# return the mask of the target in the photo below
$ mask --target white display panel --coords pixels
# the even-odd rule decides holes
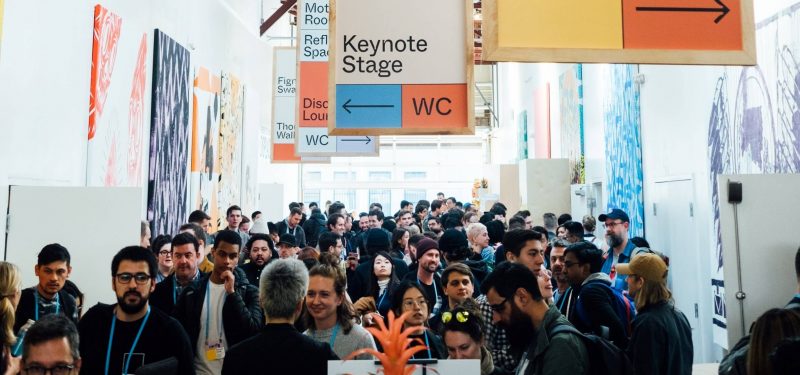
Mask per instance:
[[[5,260],[17,265],[22,272],[23,289],[39,283],[34,273],[38,253],[46,244],[59,243],[69,250],[71,257],[72,275],[68,278],[73,281],[84,294],[84,312],[98,302],[115,303],[117,299],[112,289],[111,262],[114,255],[123,247],[139,244],[142,193],[141,188],[128,187],[120,188],[90,187],[47,187],[11,186],[9,196],[9,219]]]
[[[480,375],[480,360],[439,360],[435,363],[426,365],[427,369],[423,369],[421,365],[412,373],[413,375],[436,374]],[[382,368],[375,361],[365,360],[340,361],[328,361],[328,375],[357,375],[378,374],[383,372],[377,369]]]
[[[800,244],[796,231],[797,221],[796,216],[800,209],[800,199],[796,196],[800,188],[800,174],[754,175],[719,175],[719,186],[720,223],[724,269],[726,323],[728,335],[728,344],[731,348],[750,328],[753,322],[768,309],[784,307],[797,291],[794,264],[795,255]],[[742,202],[736,206],[738,221],[738,229],[734,219],[734,205],[728,202],[728,181],[742,182]],[[741,307],[737,298],[739,274],[741,277],[741,289],[745,294]],[[736,246],[737,229],[741,272],[737,268]]]

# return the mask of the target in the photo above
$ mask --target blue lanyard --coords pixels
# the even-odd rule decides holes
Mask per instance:
[[[425,330],[424,333],[425,344],[427,348],[428,358],[432,360],[432,356],[429,343],[427,332],[427,330]]]
[[[208,345],[209,330],[210,324],[210,319],[212,312],[210,302],[211,286],[210,275],[209,278],[206,294],[206,308],[207,312],[205,330],[205,341],[207,347]],[[219,324],[217,328],[219,335],[219,340],[218,342],[221,346],[222,342],[222,329],[223,331],[222,322],[222,313],[220,312],[219,320]]]
[[[173,294],[172,292],[173,298],[173,304],[176,305],[177,303],[177,285],[176,278],[178,277],[173,274]]]
[[[387,286],[380,298],[377,306],[376,306],[379,311],[381,306],[384,300],[388,294],[388,284]]]
[[[332,336],[330,340],[330,345],[332,351],[334,346],[334,345],[339,328],[339,324],[337,323],[334,328],[333,331]]]
[[[568,287],[563,294],[563,296],[560,296],[561,300],[561,302],[559,306],[559,310],[562,308],[565,302],[565,301],[568,297],[571,290],[571,287]]]
[[[38,290],[34,290],[35,304],[35,316],[34,320],[37,321],[39,320],[39,294]],[[60,310],[60,298],[58,292],[55,295],[55,299],[56,307],[55,314],[58,314]]]
[[[130,350],[122,372],[123,375],[128,374],[128,370],[133,353],[142,333],[150,314],[150,306],[148,305],[147,311],[140,327],[134,340]],[[116,314],[113,314],[111,328],[109,338],[107,353],[105,365],[105,374],[108,375],[109,371],[110,359],[114,333],[116,320]]]

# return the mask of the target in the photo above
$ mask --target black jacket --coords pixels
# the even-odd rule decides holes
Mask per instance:
[[[660,375],[662,374],[687,375],[692,374],[693,348],[691,328],[685,315],[671,304],[666,302],[662,302],[654,305],[648,305],[641,309],[632,323],[632,336],[628,348],[628,355],[633,363],[636,374]]]
[[[260,277],[263,270],[273,259],[277,259],[277,257],[273,257],[268,261],[261,267],[259,267],[252,261],[241,266],[236,268],[243,271],[247,278],[249,283],[253,286],[258,289],[260,286]]]
[[[297,246],[301,249],[305,247],[307,243],[304,230],[303,229],[302,224],[298,224],[295,228],[295,230],[289,230],[288,224],[285,219],[277,224],[277,230],[279,235],[287,233],[290,233],[294,235],[297,243]]]
[[[320,213],[318,214],[312,214],[308,220],[302,226],[307,246],[317,247],[319,236],[325,231],[327,219]]]
[[[347,274],[348,284],[347,289],[350,297],[353,301],[357,301],[360,298],[368,295],[370,286],[369,283],[370,275],[373,271],[373,257],[365,257],[360,260],[360,264],[356,268],[354,272],[347,268]],[[393,258],[392,260],[395,274],[401,281],[408,272],[408,267],[404,261]]]
[[[175,301],[179,299],[181,295],[175,291],[174,285],[175,274],[173,273],[156,285],[154,292],[150,295],[150,305],[159,309],[168,314],[173,315],[175,306],[176,305]],[[208,275],[200,272],[198,279],[199,280]],[[196,279],[192,284],[197,282]]]
[[[235,283],[234,292],[226,297],[223,309],[223,326],[229,347],[234,345],[256,334],[263,325],[264,317],[258,301],[258,289],[251,285],[237,273]],[[181,322],[191,341],[193,350],[196,350],[201,327],[200,319],[203,307],[210,273],[199,279],[196,283],[185,288],[175,309],[175,318]]]
[[[616,346],[623,350],[627,348],[629,338],[627,337],[624,324],[627,323],[621,321],[614,308],[612,297],[607,289],[600,286],[590,286],[591,283],[605,283],[610,286],[610,280],[607,275],[600,273],[596,273],[589,276],[589,281],[578,288],[574,288],[574,293],[578,293],[576,303],[571,305],[572,312],[568,316],[569,321],[579,330],[584,333],[593,333],[602,337],[602,327],[606,327],[609,332],[609,340],[613,342]],[[587,316],[590,321],[583,321],[577,311],[576,307],[579,303],[583,306]]]
[[[228,351],[222,369],[222,375],[257,374],[294,374],[323,375],[327,374],[327,361],[339,359],[327,343],[319,342],[298,332],[291,324],[267,324],[259,334],[237,344]]]
[[[37,287],[35,286],[22,290],[20,300],[16,310],[13,330],[16,334],[19,330],[29,319],[33,320],[37,320],[35,316],[36,304],[35,292],[37,294]],[[62,289],[57,293],[59,300],[59,313],[64,315],[69,318],[77,325],[78,321],[76,302],[74,298],[68,293]],[[39,318],[44,315],[41,310]]]

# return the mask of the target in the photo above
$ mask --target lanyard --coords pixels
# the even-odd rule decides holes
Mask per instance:
[[[173,294],[172,292],[173,300],[173,304],[176,305],[177,303],[177,284],[176,280],[177,278],[174,274],[173,277]]]
[[[34,290],[35,304],[35,316],[34,320],[37,321],[39,320],[39,293],[37,289],[35,292]],[[55,295],[55,299],[56,307],[55,314],[58,314],[60,310],[60,298],[58,292]]]
[[[334,346],[334,345],[339,328],[339,324],[337,323],[334,327],[333,329],[332,336],[330,340],[330,345],[332,351]]]
[[[388,288],[389,286],[387,285],[385,290],[384,291],[384,292],[380,298],[378,303],[376,307],[379,311],[381,306],[384,300],[388,294]]]
[[[432,360],[432,356],[429,343],[427,332],[427,330],[425,330],[424,333],[425,344],[427,348],[428,358]]]
[[[206,308],[207,312],[205,330],[205,340],[206,346],[208,346],[208,342],[210,322],[210,318],[212,313],[210,301],[211,287],[211,282],[209,277],[208,285],[206,293]],[[222,314],[220,311],[219,318],[219,324],[217,328],[219,335],[219,340],[218,342],[221,346],[222,342]]]
[[[147,310],[147,311],[140,327],[134,340],[130,350],[122,372],[123,375],[128,374],[128,370],[131,359],[134,351],[149,317],[151,311],[149,304]],[[105,365],[105,374],[108,375],[109,371],[110,359],[116,320],[117,320],[116,315],[112,313],[112,320]]]

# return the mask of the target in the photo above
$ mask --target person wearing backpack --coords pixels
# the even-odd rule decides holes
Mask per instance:
[[[516,375],[564,374],[579,375],[589,375],[589,353],[579,333],[566,331],[553,333],[554,329],[574,328],[555,306],[548,306],[541,293],[536,277],[531,270],[520,264],[502,261],[482,283],[482,290],[493,311],[492,320],[507,331],[522,332],[530,336],[530,342],[515,372]]]
[[[590,242],[586,241],[581,241],[569,246],[565,249],[564,271],[570,284],[573,296],[577,296],[566,314],[570,322],[582,333],[592,333],[611,341],[619,348],[624,350],[627,346],[630,330],[630,324],[635,316],[635,308],[627,298],[623,296],[620,290],[612,288],[612,283],[608,275],[600,271],[603,264],[603,252]]]
[[[666,285],[668,269],[662,258],[655,253],[641,253],[633,257],[630,263],[617,265],[616,270],[619,275],[628,275],[628,287],[638,309],[638,314],[632,323],[632,333],[627,352],[637,374],[653,374],[688,375],[692,373],[693,351],[691,328],[686,316],[675,307],[670,291]]]

